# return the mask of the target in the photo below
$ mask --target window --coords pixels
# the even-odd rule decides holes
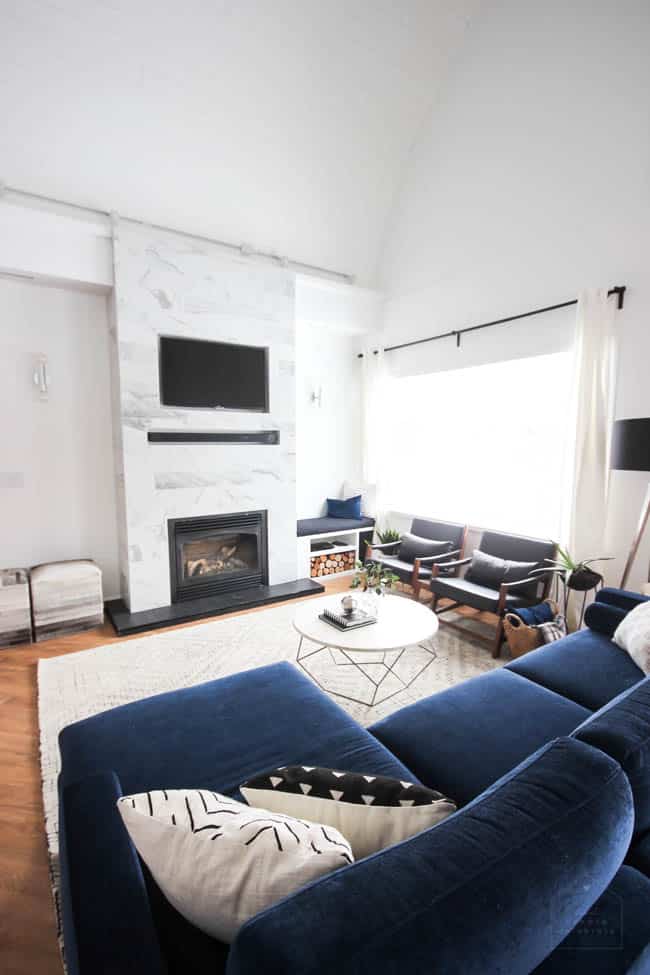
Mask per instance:
[[[425,375],[386,379],[385,397],[388,407],[382,416],[381,484],[383,509],[467,523],[474,526],[550,538],[559,537],[565,489],[565,461],[572,364],[571,351],[562,352]]]

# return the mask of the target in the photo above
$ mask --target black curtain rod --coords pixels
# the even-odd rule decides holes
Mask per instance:
[[[460,347],[462,335],[491,327],[578,304],[578,298],[496,320],[448,332],[383,348],[384,352],[393,351],[446,338],[456,337],[456,346]],[[616,286],[608,291],[608,296],[617,295],[617,307],[620,311],[624,306],[624,297],[627,286]],[[363,358],[365,354],[359,353],[356,358]],[[374,350],[373,354],[378,354],[378,350]]]

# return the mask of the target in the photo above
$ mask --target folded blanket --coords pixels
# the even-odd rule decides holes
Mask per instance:
[[[535,606],[512,609],[510,612],[516,615],[528,626],[536,626],[550,622],[554,619],[555,614],[554,609],[549,602],[544,602]]]

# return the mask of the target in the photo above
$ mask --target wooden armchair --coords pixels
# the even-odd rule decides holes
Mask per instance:
[[[472,566],[464,577],[442,578],[438,564],[433,566],[429,585],[433,596],[432,609],[440,615],[465,606],[497,615],[497,623],[492,648],[493,657],[499,657],[504,633],[503,620],[506,612],[519,607],[532,605],[547,598],[552,580],[551,572],[540,572],[547,564],[545,560],[555,558],[556,548],[554,542],[490,531],[485,531],[472,557],[464,558],[448,564],[445,568],[453,568],[457,573],[463,566]],[[451,604],[438,609],[439,598],[451,599]],[[458,629],[468,631],[459,622],[443,621]],[[472,636],[482,639],[487,639],[473,631]]]
[[[436,522],[423,519],[413,519],[410,532],[404,534],[400,540],[388,543],[368,545],[366,552],[366,561],[381,562],[404,582],[412,587],[414,598],[418,599],[423,586],[431,579],[434,567],[442,577],[453,576],[456,571],[452,559],[463,556],[467,527],[456,523]]]

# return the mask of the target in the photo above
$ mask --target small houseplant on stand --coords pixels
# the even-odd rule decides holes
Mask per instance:
[[[602,585],[603,575],[590,567],[597,562],[612,560],[613,556],[598,557],[580,561],[575,561],[569,553],[558,544],[557,546],[558,558],[554,560],[546,559],[545,561],[550,564],[550,568],[539,569],[534,572],[554,575],[557,588],[561,582],[563,589],[563,614],[566,618],[571,591],[584,593],[577,628],[582,626],[588,593]],[[556,588],[556,601],[559,601],[559,592]]]

